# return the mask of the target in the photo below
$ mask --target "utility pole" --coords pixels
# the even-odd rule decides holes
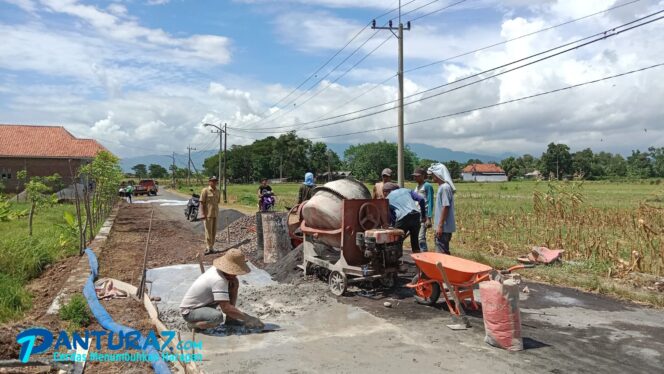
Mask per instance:
[[[227,167],[226,169],[227,163],[227,125],[228,124],[224,123],[224,131],[223,129],[224,137],[224,147],[223,168],[223,177],[222,175],[223,183],[223,199],[224,203],[227,203],[227,180],[226,175]]]
[[[398,99],[398,168],[397,172],[398,176],[398,183],[400,187],[404,186],[405,177],[404,166],[404,103],[403,99],[404,93],[403,83],[404,79],[403,58],[403,31],[412,29],[409,21],[405,28],[401,20],[401,1],[399,1],[399,8],[398,27],[394,27],[391,20],[388,22],[388,26],[377,27],[375,19],[372,22],[372,29],[381,30],[389,30],[398,40],[398,73],[397,71],[399,88]],[[397,30],[397,34],[394,34],[394,30]]]
[[[196,148],[193,148],[190,146],[187,147],[188,151],[188,162],[187,169],[188,167],[187,179],[187,183],[189,187],[191,184],[190,180],[191,172],[191,167],[192,163],[191,158],[191,152],[192,150],[196,150]]]
[[[175,152],[173,152],[172,155],[172,188],[175,189],[176,187],[175,170],[176,172],[175,157]]]
[[[219,134],[219,143],[218,166],[218,172],[217,176],[223,178],[223,190],[224,202],[227,203],[226,186],[226,178],[225,174],[226,166],[226,162],[225,149],[222,143],[226,136],[226,123],[223,128],[213,124],[205,123],[203,127],[213,127],[217,129],[210,132]],[[224,172],[222,175],[222,150],[224,150],[224,162],[223,164]],[[222,139],[222,132],[225,135]]]

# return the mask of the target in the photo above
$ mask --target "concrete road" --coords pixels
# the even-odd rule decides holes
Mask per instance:
[[[481,313],[471,313],[471,330],[453,331],[445,327],[453,321],[442,303],[433,308],[416,304],[409,289],[399,288],[392,292],[361,296],[357,293],[329,301],[314,303],[285,323],[283,331],[262,335],[199,338],[205,342],[204,365],[206,372],[269,373],[424,373],[445,371],[455,373],[664,373],[664,312],[576,290],[526,282],[530,292],[521,294],[522,332],[526,351],[512,353],[491,347],[483,342],[484,330]],[[183,206],[159,206],[165,214],[183,217]],[[163,192],[155,199],[184,200],[180,195]],[[265,300],[266,303],[298,303],[298,300],[281,300],[276,294],[274,300]],[[203,231],[199,224],[193,223],[190,229]],[[384,308],[383,301],[391,301],[392,308]],[[322,287],[318,292],[328,292]]]

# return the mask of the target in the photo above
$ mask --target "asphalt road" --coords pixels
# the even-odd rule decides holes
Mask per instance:
[[[280,372],[284,370],[329,372],[354,372],[361,367],[361,372],[402,373],[407,370],[428,371],[508,373],[664,373],[664,311],[645,307],[571,289],[525,281],[520,287],[528,286],[529,293],[521,292],[522,335],[526,349],[522,352],[512,353],[491,347],[483,342],[484,330],[481,312],[470,312],[471,330],[453,331],[444,326],[453,321],[443,304],[429,307],[415,303],[410,290],[400,287],[391,292],[368,294],[353,293],[337,299],[341,304],[359,308],[371,316],[354,322],[351,331],[357,331],[358,336],[350,336],[346,329],[341,337],[323,326],[317,343],[305,344],[264,342],[260,347],[241,354],[249,363],[237,370],[251,372],[264,372],[251,357],[286,357],[296,348],[299,356],[317,357],[318,362],[329,364],[329,356],[339,354],[339,365],[302,368],[297,362],[281,361],[275,366],[266,366],[266,371]],[[184,220],[183,206],[160,206],[160,212],[170,217]],[[165,191],[155,198],[171,200],[185,200],[182,196]],[[329,309],[311,311],[322,318],[322,313],[335,313]],[[203,233],[199,223],[192,223],[190,229]],[[372,330],[368,323],[381,325],[386,328]],[[393,303],[391,308],[383,307],[385,300]],[[336,317],[330,316],[326,323],[332,323]],[[403,343],[395,343],[392,339],[403,339]]]

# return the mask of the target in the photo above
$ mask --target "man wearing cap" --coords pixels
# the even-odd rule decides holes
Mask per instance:
[[[428,227],[430,227],[433,214],[434,202],[433,203],[434,194],[433,187],[425,179],[428,173],[422,168],[416,168],[412,175],[418,186],[413,190],[421,196],[422,196],[425,202],[426,212],[426,222],[423,218],[419,234],[419,246],[422,251],[427,251],[428,249],[426,232]]]
[[[216,327],[223,322],[225,314],[227,324],[232,320],[242,322],[248,329],[263,329],[264,325],[259,319],[242,312],[236,308],[239,286],[238,275],[248,274],[250,270],[246,263],[246,259],[239,249],[231,249],[225,255],[214,260],[212,266],[195,280],[186,293],[180,305],[181,314],[190,328],[200,330]]]
[[[386,168],[382,170],[381,175],[382,181],[375,184],[373,189],[372,196],[375,199],[385,199],[386,197],[383,190],[385,182],[386,183],[392,182],[391,181],[392,170],[390,168]]]
[[[411,247],[413,253],[420,253],[419,240],[419,232],[421,224],[426,221],[426,212],[424,198],[415,192],[409,189],[399,187],[397,183],[389,182],[384,184],[383,189],[385,196],[389,201],[390,217],[392,226],[396,228],[404,231],[404,233],[410,235]],[[419,212],[416,206],[419,205]]]
[[[201,217],[204,221],[206,245],[205,255],[213,252],[216,235],[217,225],[217,220],[220,198],[220,192],[217,188],[218,180],[216,176],[209,177],[209,183],[208,187],[203,188],[200,195]]]

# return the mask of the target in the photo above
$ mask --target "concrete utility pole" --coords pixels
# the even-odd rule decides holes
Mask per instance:
[[[192,150],[196,150],[196,148],[193,148],[190,146],[187,147],[188,151],[188,163],[187,167],[188,171],[187,176],[187,183],[190,187],[191,183],[190,182],[191,171],[191,167],[192,163],[191,158],[191,152]]]
[[[173,152],[172,155],[172,188],[175,189],[176,187],[175,170],[176,172],[175,157],[175,152]]]
[[[227,186],[225,173],[226,167],[226,159],[225,150],[224,146],[223,141],[226,137],[226,129],[227,125],[225,123],[223,129],[219,126],[212,124],[206,123],[203,127],[213,127],[217,129],[216,131],[212,129],[212,133],[216,133],[219,134],[219,138],[220,146],[219,144],[218,167],[218,177],[222,178],[223,180],[222,184],[223,188],[223,193],[224,203],[227,203],[226,184]],[[223,172],[222,175],[222,150],[224,150]],[[222,134],[225,136],[222,139]]]
[[[397,71],[399,85],[398,104],[398,168],[397,172],[398,176],[398,183],[400,187],[404,186],[405,177],[404,166],[404,105],[403,98],[404,94],[403,85],[404,76],[403,61],[403,31],[412,29],[409,21],[405,28],[401,20],[401,1],[399,1],[399,8],[398,27],[394,27],[391,20],[388,22],[388,26],[377,27],[375,19],[372,22],[372,29],[383,30],[388,30],[393,33],[398,40],[398,73]],[[397,30],[397,34],[394,34],[394,30]]]
[[[223,174],[222,178],[223,180],[223,199],[224,203],[227,203],[227,180],[226,176],[227,166],[227,125],[228,124],[224,123],[224,137],[223,170]]]

